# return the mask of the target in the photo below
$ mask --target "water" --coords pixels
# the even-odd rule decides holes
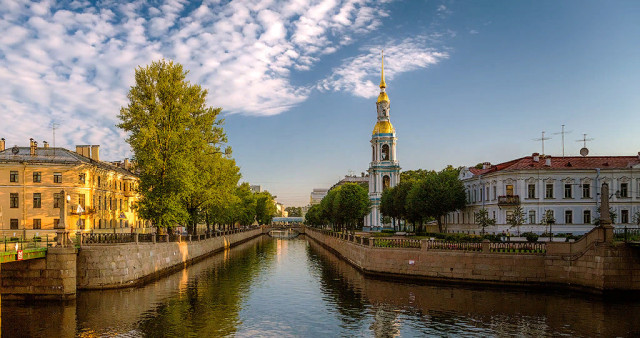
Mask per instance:
[[[640,300],[611,300],[563,291],[548,292],[443,286],[368,278],[315,243],[302,237],[290,240],[275,239],[264,236],[207,259],[182,271],[142,287],[131,289],[80,292],[77,300],[64,304],[48,302],[2,302],[1,323],[2,337],[92,337],[109,336],[132,337],[216,337],[220,336],[307,337],[361,336],[365,337],[468,336],[569,336],[573,337],[610,336],[640,336]]]

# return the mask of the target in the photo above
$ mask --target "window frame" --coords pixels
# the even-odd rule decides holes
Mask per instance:
[[[591,210],[590,210],[586,209],[588,210],[583,210],[583,224],[591,224],[592,221],[591,216]]]
[[[564,185],[564,198],[567,199],[571,199],[573,198],[572,193],[572,184],[566,183]]]
[[[548,183],[546,184],[545,185],[545,199],[553,199],[554,191],[554,186],[552,183]]]
[[[10,208],[19,208],[19,193],[10,193]]]
[[[42,181],[42,173],[38,171],[39,172],[33,172],[33,183],[41,183]]]
[[[572,210],[565,210],[564,217],[564,224],[573,224],[573,214]]]
[[[13,183],[19,183],[19,172],[17,171],[12,171],[14,170],[10,171],[10,182]]]
[[[42,200],[42,194],[40,193],[33,193],[33,207],[34,209],[38,209],[41,208]]]
[[[527,198],[531,199],[535,199],[536,191],[535,187],[537,186],[534,184],[528,184],[527,191],[528,191],[527,196]]]
[[[586,199],[591,198],[591,187],[590,183],[584,183],[582,186],[582,198]]]
[[[34,230],[38,230],[42,229],[41,224],[41,219],[33,219],[32,227]]]
[[[53,175],[53,183],[55,183],[59,184],[63,183],[62,173],[60,172],[54,172]]]

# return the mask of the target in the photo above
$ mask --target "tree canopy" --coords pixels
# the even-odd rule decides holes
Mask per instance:
[[[342,229],[353,230],[363,227],[364,217],[370,212],[370,202],[367,190],[360,185],[355,183],[345,183],[345,184],[330,190],[323,199],[320,204],[312,206],[308,211],[305,217],[305,224],[316,226],[330,224]]]

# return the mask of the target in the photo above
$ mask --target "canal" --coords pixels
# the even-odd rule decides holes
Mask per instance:
[[[179,272],[139,288],[79,292],[77,300],[64,304],[49,302],[2,302],[1,319],[2,337],[90,337],[113,336],[132,337],[216,337],[221,336],[316,337],[361,336],[367,337],[466,336],[640,336],[640,301],[628,299],[609,299],[564,291],[548,292],[435,285],[368,278],[311,240],[303,237],[290,240],[273,239],[263,236],[206,259]]]

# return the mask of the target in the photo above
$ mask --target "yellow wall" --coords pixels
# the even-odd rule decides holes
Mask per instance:
[[[41,219],[41,230],[54,230],[54,219],[60,219],[60,208],[54,208],[54,193],[59,193],[64,189],[66,194],[71,197],[68,207],[66,229],[76,230],[78,219],[83,219],[85,223],[84,230],[98,229],[100,220],[102,220],[102,229],[126,228],[126,220],[130,227],[144,227],[131,207],[137,200],[137,194],[131,190],[138,180],[133,174],[127,175],[115,170],[104,169],[90,164],[50,164],[24,163],[0,163],[0,230],[7,234],[17,231],[10,228],[10,219],[18,219],[18,230],[33,230],[34,219]],[[80,216],[71,211],[76,211],[79,203],[79,195],[85,195],[85,212]],[[17,193],[19,198],[19,208],[10,208],[10,193]],[[41,208],[34,208],[34,193],[41,193]],[[10,182],[10,171],[18,171],[18,182]],[[33,172],[41,172],[41,183],[33,182]],[[62,183],[54,183],[54,173],[62,173]],[[109,199],[115,199],[116,203],[109,208]],[[80,174],[85,174],[85,183],[80,182]],[[121,226],[119,217],[122,212],[125,216]],[[102,201],[102,205],[98,207],[98,201]],[[127,200],[130,207],[124,206]],[[122,199],[122,209],[119,208]],[[100,185],[97,184],[100,176]]]

